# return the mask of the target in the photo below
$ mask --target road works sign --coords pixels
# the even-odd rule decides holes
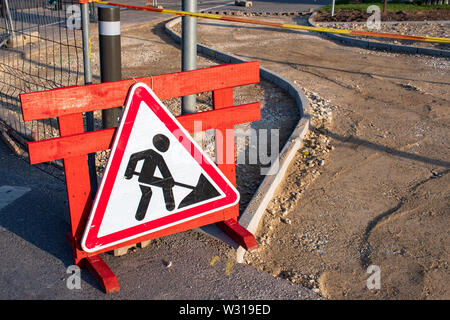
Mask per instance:
[[[89,253],[185,222],[234,205],[239,201],[239,193],[156,96],[148,86],[142,83],[136,83],[130,89],[123,114],[112,145],[111,152],[100,187],[95,199],[82,240],[82,248]]]

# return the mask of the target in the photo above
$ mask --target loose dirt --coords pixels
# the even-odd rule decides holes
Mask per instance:
[[[249,60],[259,60],[263,66],[283,76],[314,93],[318,101],[325,101],[331,111],[332,122],[318,123],[313,122],[311,135],[293,161],[285,180],[269,207],[257,235],[261,245],[258,250],[246,255],[246,261],[277,276],[307,285],[328,299],[409,299],[450,298],[448,265],[450,176],[449,126],[450,122],[449,60],[425,56],[386,53],[344,46],[311,34],[209,21],[199,23],[199,42]],[[368,267],[373,265],[379,266],[381,289],[368,289]],[[271,18],[267,20],[285,23],[306,23],[298,18]]]

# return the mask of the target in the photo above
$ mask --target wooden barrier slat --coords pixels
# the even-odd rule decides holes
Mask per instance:
[[[216,128],[222,132],[222,136],[220,139],[216,134],[216,155],[218,162],[218,167],[235,186],[236,184],[236,170],[234,160],[235,156],[234,135],[233,127],[223,123],[216,126]],[[249,231],[241,226],[237,221],[239,213],[239,205],[234,206],[223,210],[225,216],[228,216],[223,220],[215,224],[240,245],[249,250],[253,250],[258,246],[254,237]],[[213,103],[215,111],[218,112],[222,110],[225,106],[233,104],[233,88],[227,88],[213,91]]]
[[[86,132],[55,138],[28,143],[29,155],[31,164],[35,164],[59,159],[70,158],[102,150],[109,149],[115,132],[115,128],[111,128],[90,132]],[[250,122],[260,120],[260,102],[253,103],[236,106],[226,107],[222,109],[203,112],[179,116],[177,119],[186,130],[192,133],[194,132],[194,123],[198,121],[201,122],[201,130],[203,131],[224,126],[225,127],[232,127],[237,124]]]
[[[233,170],[230,170],[230,166],[225,163],[231,163],[234,170],[234,133],[228,131],[234,127],[223,123],[214,128],[220,129],[222,133],[221,137],[216,137],[216,159],[219,164],[218,166],[231,182],[235,185],[235,174]],[[225,108],[226,106],[233,105],[234,101],[233,96],[233,88],[227,88],[213,91],[213,103],[215,112],[219,112]],[[233,135],[231,140],[228,144],[227,141],[230,140],[228,134]],[[233,161],[227,161],[225,155],[229,157]]]
[[[150,77],[132,79],[96,84],[68,87],[37,92],[25,93],[20,95],[23,117],[25,121],[37,120],[56,117],[76,113],[88,112],[122,106],[126,98],[129,88],[135,81],[146,83],[161,100],[220,89],[258,83],[259,79],[259,61],[230,64],[195,70]]]
[[[109,149],[116,129],[113,128],[99,130],[72,135],[33,142],[29,142],[28,145],[30,164],[33,164],[84,155],[102,150]]]
[[[91,203],[91,199],[89,175],[89,171],[87,161],[87,154],[64,159],[64,166],[70,214],[71,222],[72,234],[78,236],[82,231],[85,220],[89,212]],[[84,129],[82,114],[74,114],[61,117],[58,118],[59,125],[61,136],[68,136],[81,133]]]

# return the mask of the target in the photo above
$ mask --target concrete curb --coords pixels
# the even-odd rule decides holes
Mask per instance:
[[[324,33],[327,37],[333,40],[336,40],[346,45],[358,47],[371,50],[380,50],[394,52],[398,53],[417,54],[422,54],[426,55],[437,56],[450,57],[450,51],[438,49],[426,48],[414,46],[401,45],[393,44],[385,42],[378,42],[346,36],[330,33]],[[317,27],[317,25],[312,21],[317,12],[314,12],[308,19],[308,23],[310,26]]]
[[[282,149],[277,163],[273,163],[272,167],[278,166],[276,174],[266,176],[262,182],[251,200],[239,219],[240,224],[255,235],[266,208],[276,191],[279,185],[282,181],[290,163],[294,157],[295,153],[302,145],[304,137],[308,131],[310,123],[309,106],[309,102],[304,93],[288,80],[264,68],[260,68],[260,74],[262,78],[273,83],[286,91],[295,101],[300,110],[300,119],[288,140]],[[200,44],[197,44],[198,53],[199,52],[216,59],[229,63],[233,63],[246,62],[246,60],[225,53]],[[166,23],[165,30],[175,41],[180,42],[181,37],[169,28],[181,22],[181,16]],[[236,259],[238,263],[244,262],[244,255],[246,251],[243,247],[237,247],[235,243],[233,247],[237,248]],[[232,245],[229,241],[222,236],[217,237]]]

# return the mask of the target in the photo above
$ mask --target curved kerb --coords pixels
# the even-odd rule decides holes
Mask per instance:
[[[260,68],[260,77],[275,84],[285,91],[294,99],[296,104],[300,111],[300,119],[286,143],[283,147],[278,159],[278,163],[272,164],[279,167],[276,174],[266,176],[263,180],[256,192],[244,211],[240,216],[239,223],[253,234],[256,234],[260,222],[269,203],[276,191],[278,186],[282,181],[290,163],[294,157],[297,150],[302,146],[304,137],[308,130],[310,124],[309,103],[304,93],[288,80],[264,68]],[[248,61],[237,57],[197,43],[197,51],[212,58],[228,63],[237,63]],[[200,229],[219,239],[228,243],[237,249],[236,254],[236,259],[238,263],[242,263],[244,258],[245,250],[243,247],[239,247],[214,226],[208,226]],[[166,23],[165,30],[174,40],[180,43],[181,37],[170,29],[181,21],[181,17],[178,17]]]
[[[415,46],[401,45],[384,42],[380,42],[363,39],[337,34],[329,33],[325,33],[325,36],[333,40],[339,41],[345,45],[363,48],[366,49],[387,51],[399,53],[416,54],[421,54],[435,56],[439,56],[450,57],[450,51],[438,49],[427,48]],[[314,12],[308,19],[308,23],[310,26],[317,27],[313,20],[317,13],[318,12]]]

